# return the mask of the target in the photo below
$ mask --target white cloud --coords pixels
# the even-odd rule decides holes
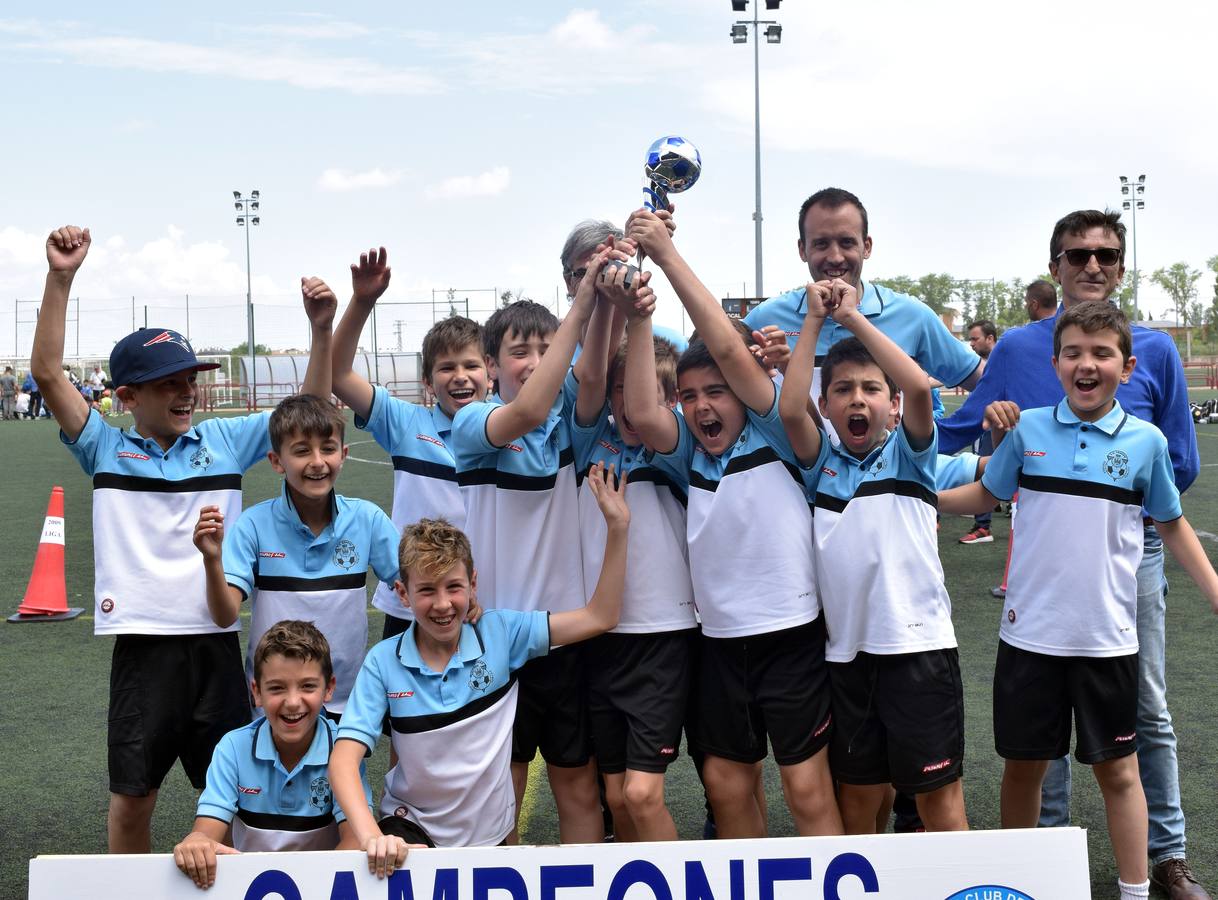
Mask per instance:
[[[243,26],[237,30],[243,33],[290,40],[322,40],[349,39],[368,36],[374,32],[368,27],[358,23],[330,19],[323,17],[309,17],[320,19],[306,24],[274,24]]]
[[[474,176],[457,176],[449,178],[426,190],[425,195],[431,199],[450,199],[498,195],[504,192],[510,184],[510,172],[507,166],[497,166],[490,170]]]
[[[345,169],[333,168],[325,170],[319,178],[317,184],[322,191],[341,192],[369,188],[386,187],[398,183],[402,176],[401,170],[392,170],[386,171],[377,167],[363,172],[351,172]]]

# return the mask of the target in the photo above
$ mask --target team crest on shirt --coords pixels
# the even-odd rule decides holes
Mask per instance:
[[[1129,470],[1129,457],[1123,450],[1113,450],[1107,454],[1104,461],[1103,469],[1106,474],[1115,481],[1124,478],[1127,474]]]
[[[333,559],[337,565],[345,570],[349,570],[359,562],[359,553],[353,542],[347,539],[341,539],[334,548]]]
[[[332,793],[330,784],[326,776],[319,776],[310,783],[310,802],[313,807],[321,810],[328,809],[332,802]]]
[[[199,470],[204,470],[210,467],[213,462],[213,458],[207,447],[204,445],[198,448],[190,457],[189,462],[192,469]]]
[[[885,458],[881,456],[876,461],[872,468],[873,473],[877,474],[883,471],[887,466]]]
[[[494,681],[494,675],[484,661],[480,659],[474,664],[469,680],[469,684],[472,689],[481,692],[485,691]]]

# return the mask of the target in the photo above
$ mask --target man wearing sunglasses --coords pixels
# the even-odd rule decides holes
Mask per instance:
[[[1138,764],[1149,811],[1149,850],[1153,880],[1175,900],[1209,900],[1210,895],[1196,882],[1185,860],[1185,822],[1180,799],[1175,736],[1166,703],[1165,672],[1165,582],[1161,538],[1147,518],[1144,533],[1144,555],[1138,571],[1137,629],[1139,642],[1139,685],[1137,739]],[[1051,365],[1056,315],[1006,332],[993,349],[980,382],[955,415],[939,420],[939,452],[950,454],[968,446],[981,435],[985,406],[996,400],[1012,400],[1022,409],[1053,406],[1063,398],[1063,390]],[[1133,352],[1137,362],[1128,382],[1118,387],[1116,398],[1127,413],[1155,424],[1167,437],[1176,486],[1183,493],[1199,474],[1199,457],[1182,364],[1171,336],[1133,324]],[[1061,287],[1063,310],[1088,300],[1108,300],[1123,278],[1126,229],[1117,212],[1081,210],[1069,214],[1057,222],[1051,237],[1049,270]],[[1068,757],[1052,763],[1043,787],[1041,825],[1056,826],[1069,824],[1070,773]]]

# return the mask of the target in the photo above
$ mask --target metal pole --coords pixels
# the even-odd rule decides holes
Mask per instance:
[[[379,352],[377,338],[377,328],[376,307],[373,305],[372,314],[372,341],[373,357],[374,379],[377,384],[380,384],[379,371]]]
[[[185,296],[186,306],[186,335],[188,342],[190,338],[190,315],[189,296],[188,292]]]
[[[132,329],[133,332],[137,330],[136,325],[135,298],[133,294],[132,299],[131,315]]]
[[[144,328],[148,328],[148,315],[147,311],[148,307],[147,304],[143,305]]]
[[[1137,200],[1136,188],[1131,188],[1132,191],[1130,204],[1131,216],[1133,276],[1134,280],[1133,289],[1133,298],[1135,309],[1135,316],[1138,312],[1138,287],[1137,246],[1136,218]]]
[[[247,348],[250,362],[249,383],[251,409],[256,409],[256,374],[254,316],[252,302],[252,287],[250,257],[250,231],[252,227],[252,220],[249,214],[249,203],[245,200],[244,205],[246,238],[247,276]]]
[[[760,153],[760,105],[759,82],[759,34],[758,17],[760,1],[754,3],[753,37],[755,64],[755,184],[756,189],[754,218],[755,224],[755,284],[757,297],[763,297],[762,256],[761,170]]]

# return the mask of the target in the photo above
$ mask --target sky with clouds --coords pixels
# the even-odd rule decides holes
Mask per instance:
[[[405,347],[416,347],[433,313],[423,303],[451,288],[478,308],[496,288],[562,305],[558,254],[569,227],[586,216],[622,220],[640,201],[642,155],[656,136],[678,133],[700,147],[705,169],[695,189],[676,198],[682,250],[710,288],[721,296],[753,294],[753,45],[732,45],[729,0],[408,4],[371,2],[336,13],[305,3],[114,4],[74,8],[8,0],[0,8],[0,88],[5,126],[0,141],[5,187],[0,202],[0,356],[27,355],[45,270],[45,234],[64,222],[90,226],[96,243],[76,282],[81,353],[103,353],[136,320],[180,327],[187,293],[195,344],[228,345],[244,339],[245,236],[234,220],[232,190],[261,190],[261,225],[250,234],[260,342],[299,347],[308,331],[297,309],[299,276],[320,274],[348,296],[348,264],[367,246],[387,246],[395,272],[378,332],[382,348],[396,339],[391,324],[401,320]],[[795,250],[797,206],[812,191],[833,184],[858,193],[869,208],[875,247],[865,275],[949,273],[961,278],[1032,277],[1045,270],[1051,224],[1069,209],[1120,205],[1117,175],[1147,174],[1146,208],[1138,219],[1138,264],[1145,272],[1182,260],[1199,269],[1218,249],[1211,208],[1218,193],[1218,81],[1212,69],[1218,5],[1167,0],[1154,4],[1029,0],[1015,4],[878,0],[855,6],[786,0],[776,14],[784,39],[760,50],[765,286],[769,295],[800,283],[807,273]],[[680,305],[662,287],[658,321],[681,328]],[[1143,288],[1143,305],[1157,316],[1168,305],[1155,290]],[[1204,300],[1213,288],[1209,272],[1198,285]]]

